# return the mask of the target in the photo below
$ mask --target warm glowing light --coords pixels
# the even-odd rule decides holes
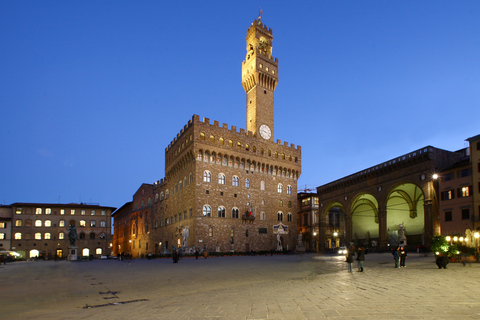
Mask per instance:
[[[463,239],[465,238],[461,237],[458,239],[462,242],[465,240]]]
[[[318,233],[314,232],[313,235],[316,236],[317,234]]]
[[[439,255],[440,253],[438,251],[434,254]]]
[[[458,237],[456,236],[454,236],[453,240],[454,242],[458,241]]]
[[[451,241],[451,237],[450,236],[446,236],[446,241]]]
[[[437,175],[436,173],[432,175],[432,177],[434,180],[438,179],[438,173]]]
[[[337,231],[336,233],[335,231],[333,234],[334,237],[337,237],[338,235]]]
[[[479,238],[480,234],[477,232],[475,232],[474,236],[477,240]]]

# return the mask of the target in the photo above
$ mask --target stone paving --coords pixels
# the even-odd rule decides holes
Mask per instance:
[[[348,273],[344,257],[333,255],[321,255],[317,254],[229,257],[203,259],[185,258],[175,264],[169,259],[119,261],[113,260],[97,260],[89,262],[47,261],[30,261],[10,263],[0,266],[0,319],[218,319],[480,319],[480,264],[451,263],[446,270],[437,269],[432,256],[409,254],[406,268],[394,269],[392,254],[381,254],[367,254],[363,272]]]

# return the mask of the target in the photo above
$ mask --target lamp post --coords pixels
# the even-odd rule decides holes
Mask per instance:
[[[333,234],[335,243],[334,247],[337,247],[337,245],[336,241],[338,234],[339,233],[335,231]]]

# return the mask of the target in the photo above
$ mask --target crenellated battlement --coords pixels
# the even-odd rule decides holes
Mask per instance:
[[[253,23],[251,24],[250,28],[247,29],[247,36],[249,32],[253,32],[254,30],[255,29],[263,31],[264,32],[270,35],[273,35],[272,30],[272,29],[268,27],[264,24],[259,19],[255,19]],[[251,28],[255,28],[253,29]]]
[[[200,120],[200,116],[195,114],[192,118],[176,136],[165,149],[166,154],[173,146],[176,142],[180,140],[181,136],[190,128],[194,125],[206,126],[206,127],[214,129],[219,129],[226,134],[237,135],[237,136],[246,137],[253,139],[255,138],[251,131],[247,131],[243,128],[239,128],[237,131],[237,127],[232,125],[229,130],[229,125],[224,123],[220,125],[219,121],[215,120],[211,123],[210,119],[205,117]],[[289,144],[288,142],[277,139],[275,144],[279,147],[295,150],[301,151],[301,146],[296,146],[293,143]],[[265,143],[261,140],[258,140],[259,143]]]

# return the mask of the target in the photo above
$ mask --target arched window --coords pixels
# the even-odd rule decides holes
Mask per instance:
[[[169,197],[170,191],[167,189],[165,193],[165,199],[168,199]]]
[[[105,239],[106,238],[105,233],[101,233],[100,235],[100,239]]]
[[[47,240],[51,239],[51,233],[45,233],[44,235],[44,239]]]
[[[210,217],[211,215],[211,207],[207,205],[206,204],[203,208],[203,216],[206,217]]]
[[[288,213],[287,216],[287,220],[288,222],[292,222],[293,221],[293,217],[292,213]]]
[[[209,227],[209,236],[212,237],[213,235],[213,227]]]
[[[90,227],[95,227],[96,225],[96,221],[95,220],[91,220],[90,223]]]
[[[210,135],[210,140],[213,144],[215,141],[215,137],[212,135]]]
[[[278,205],[280,207],[284,206],[283,205],[283,201],[281,200],[279,200]]]
[[[200,134],[200,138],[201,140],[205,140],[205,133],[201,132]]]
[[[238,219],[239,215],[239,211],[238,208],[234,207],[232,210],[232,218],[237,219]]]
[[[283,186],[280,182],[277,187],[278,194],[279,193],[283,193]]]
[[[45,220],[44,225],[46,227],[51,227],[52,225],[51,220]]]
[[[100,223],[100,227],[104,228],[105,226],[106,228],[106,224],[104,220],[103,219]]]
[[[82,231],[79,235],[79,239],[83,240],[84,238],[85,240],[85,233],[83,232]]]
[[[42,238],[42,237],[41,233],[35,233],[35,240],[41,240]]]
[[[79,225],[79,226],[84,227],[86,226],[86,221],[85,220],[80,220]]]
[[[265,190],[265,183],[266,182],[262,181],[260,183],[260,190]]]
[[[287,187],[287,194],[292,194],[292,187],[293,186],[289,185]]]
[[[192,183],[193,181],[193,175],[191,172],[189,175],[189,183]]]
[[[225,217],[225,207],[221,206],[219,207],[218,208],[218,217],[226,218]]]
[[[233,176],[232,179],[232,186],[238,186],[239,184],[239,180],[238,176]]]
[[[224,143],[224,138],[221,137],[219,140],[220,144],[223,145]]]
[[[98,255],[102,255],[102,251],[103,253],[102,248],[96,248],[96,254]]]
[[[283,221],[283,212],[279,211],[277,214],[277,220],[279,221]]]
[[[204,171],[203,177],[203,181],[206,182],[211,182],[211,173],[208,171]]]
[[[163,201],[164,199],[164,194],[163,190],[160,194],[160,200]]]
[[[35,227],[42,227],[42,220],[35,220]]]
[[[61,240],[65,239],[65,234],[62,232],[60,232],[58,236],[58,239]]]
[[[22,225],[22,220],[15,220],[15,226],[17,227],[21,227]]]
[[[233,147],[233,141],[231,140],[229,140],[229,146],[232,147]]]
[[[224,185],[225,185],[225,175],[222,173],[221,172],[218,176],[218,183]]]
[[[245,186],[246,188],[250,188],[250,181],[251,180],[247,179],[245,181]]]
[[[265,212],[261,212],[260,215],[260,220],[266,220],[266,216]]]
[[[185,175],[183,182],[183,186],[186,187],[187,185],[187,178]]]
[[[14,236],[15,240],[21,240],[22,238],[22,233],[17,232]]]
[[[288,208],[292,208],[292,202],[290,201],[288,201]]]
[[[95,239],[95,233],[93,232],[90,233],[90,238],[91,240]]]

